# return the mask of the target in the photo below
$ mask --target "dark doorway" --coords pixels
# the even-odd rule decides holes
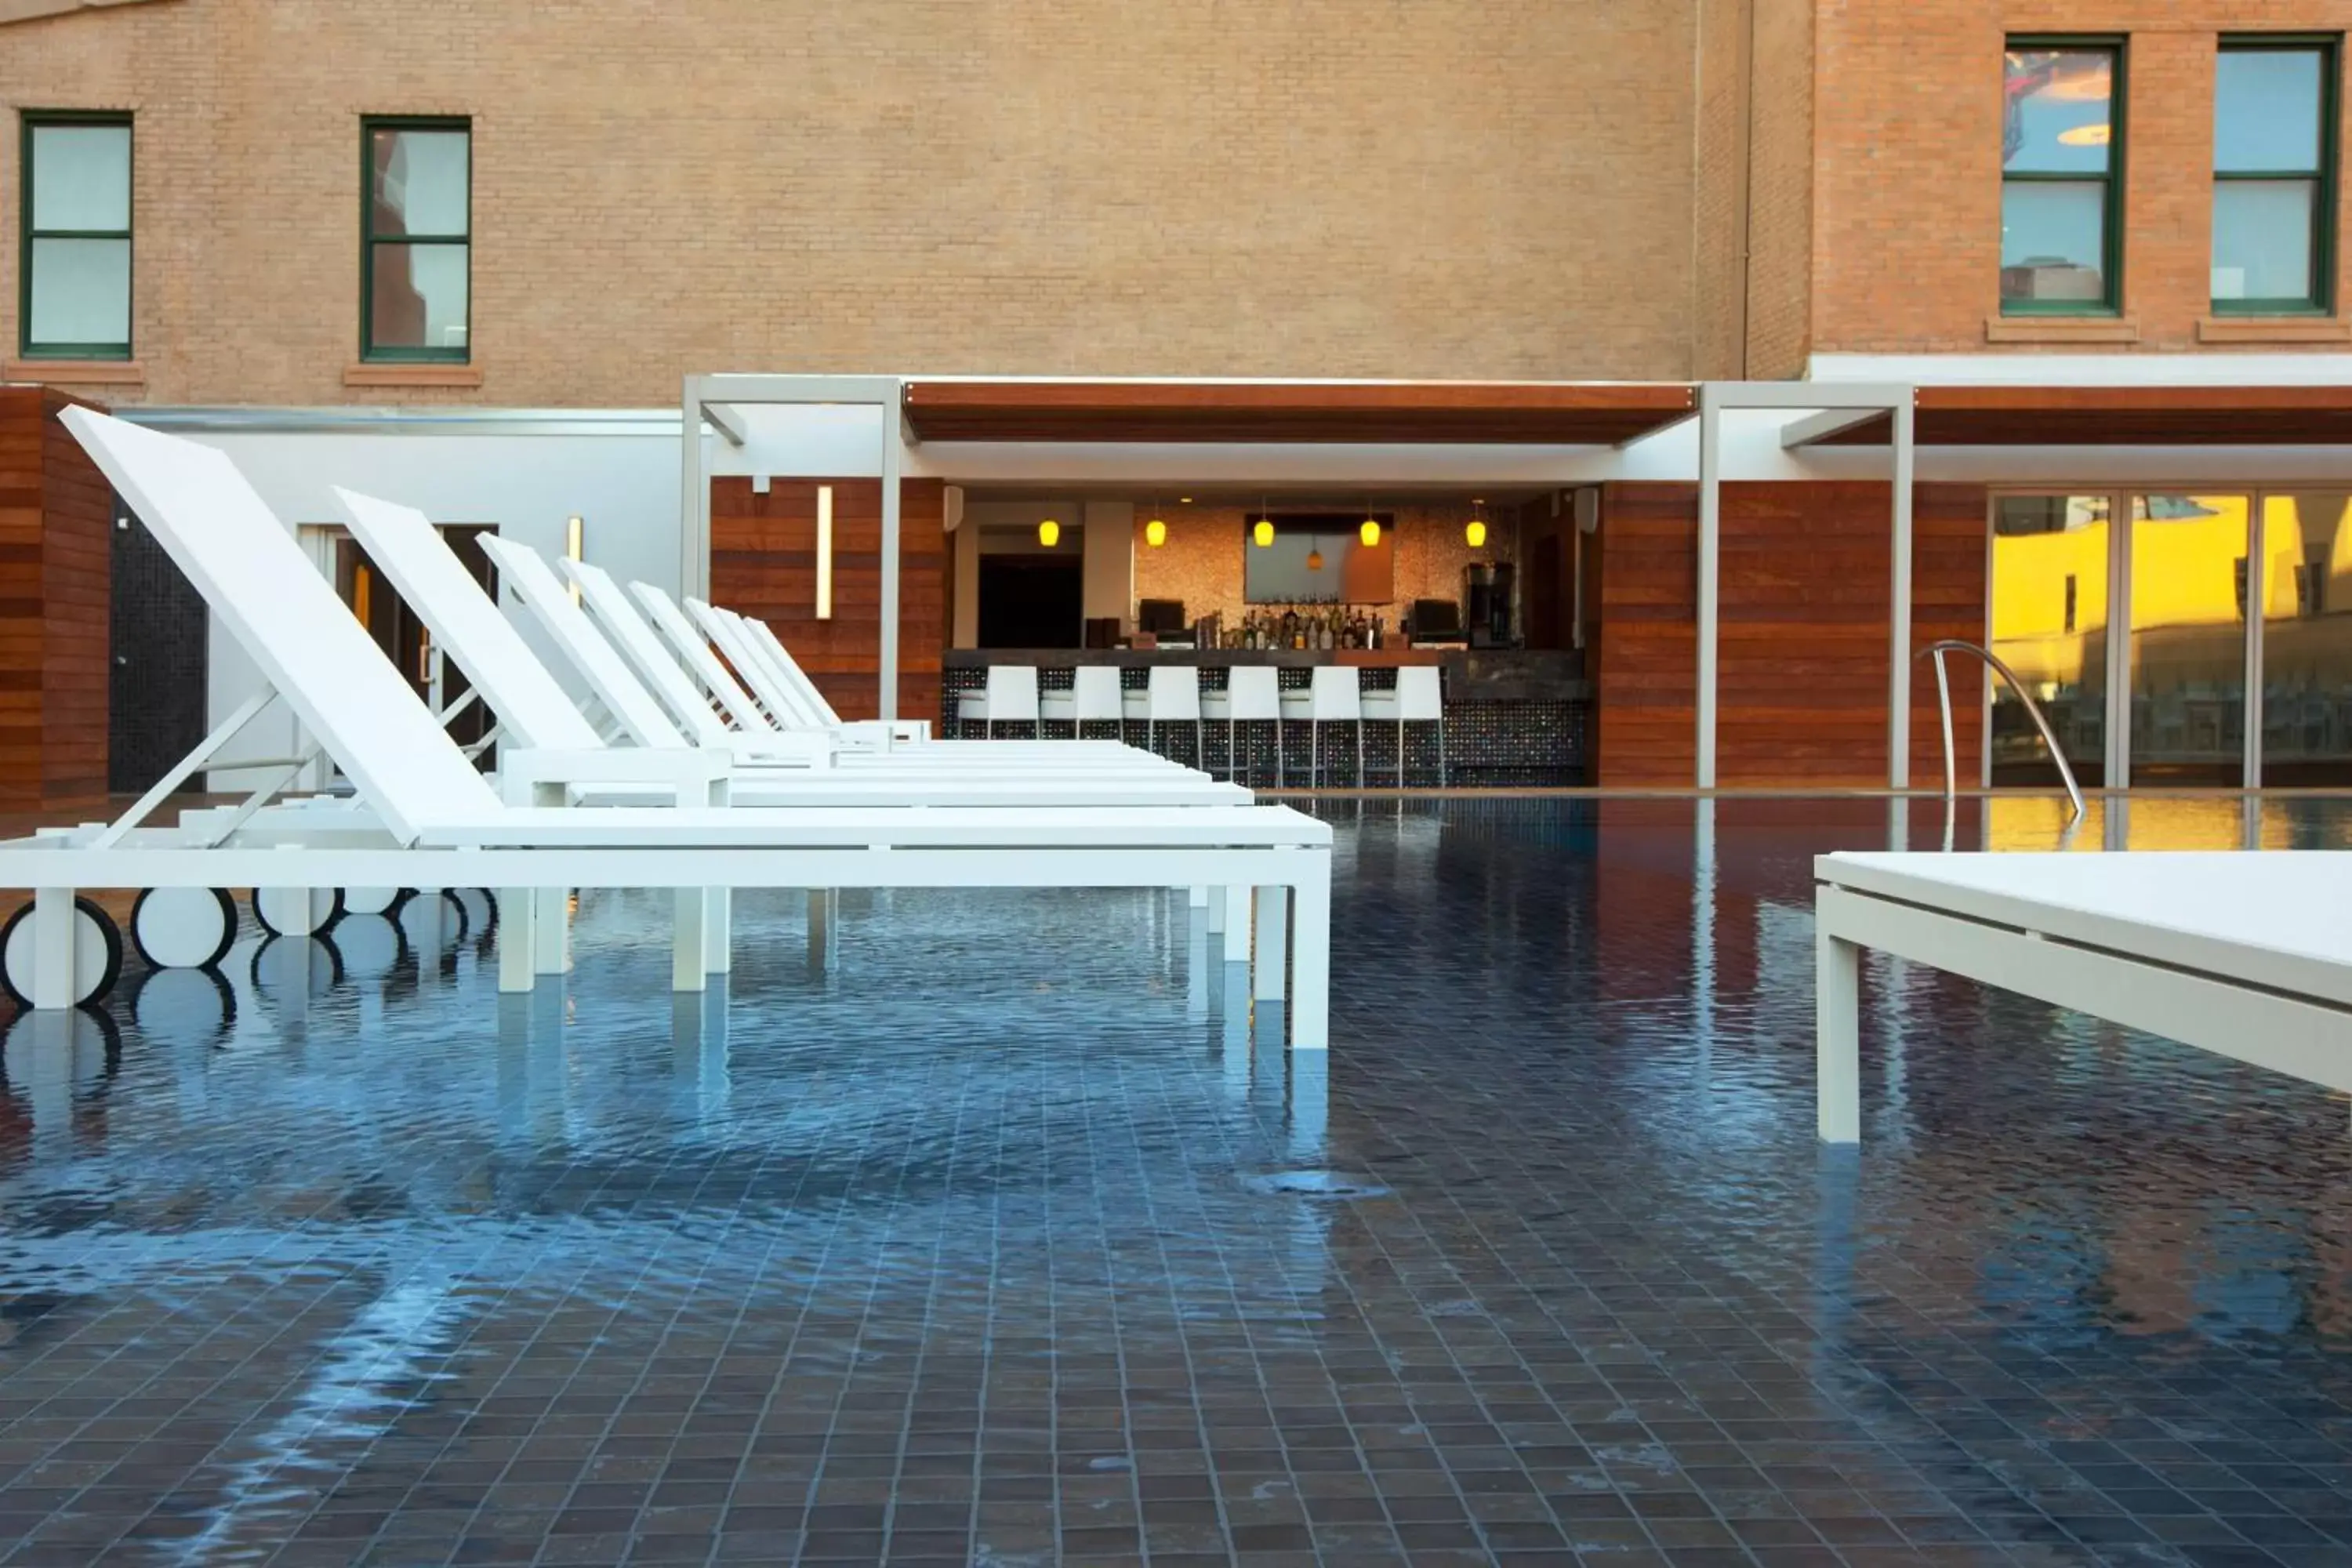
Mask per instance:
[[[1528,613],[1527,647],[1532,649],[1558,649],[1567,646],[1562,626],[1562,538],[1558,531],[1543,533],[1532,542],[1526,588]]]
[[[108,788],[128,794],[143,792],[201,743],[208,729],[208,613],[204,600],[146,528],[118,500],[111,542],[110,629],[110,645]]]
[[[1081,647],[1083,628],[1083,563],[1077,555],[982,554],[977,575],[979,646],[985,648],[1072,649]]]
[[[422,700],[445,710],[471,689],[457,663],[437,657],[427,627],[400,596],[355,540],[339,532],[335,546],[335,583],[338,593]],[[494,593],[492,565],[478,542],[481,535],[496,531],[489,524],[450,524],[438,530],[453,552],[488,593]],[[468,748],[480,741],[494,721],[480,702],[469,704],[445,727],[453,740]],[[491,764],[488,749],[479,760],[486,768]]]

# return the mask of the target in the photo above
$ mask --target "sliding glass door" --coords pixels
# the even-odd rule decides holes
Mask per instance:
[[[2112,569],[2111,498],[2102,494],[1999,496],[1995,500],[1990,552],[1990,647],[2032,693],[2053,728],[2076,776],[2086,785],[2097,785],[2105,776],[2108,601]],[[2017,695],[2004,681],[1993,679],[1988,736],[1989,783],[1999,785],[2036,785],[2058,782],[2046,745]]]
[[[1999,495],[1994,499],[1989,566],[1990,645],[2041,701],[2077,774],[2086,785],[2332,786],[2352,785],[2352,492],[2222,490],[2192,492],[2128,490]],[[2047,748],[2004,683],[1990,683],[1986,782],[1996,785],[2054,784]]]
[[[2352,784],[2352,520],[2347,517],[2352,496],[2337,491],[2264,496],[2262,517],[2266,576],[2260,638],[2262,660],[2261,781],[2273,787],[2338,787]]]
[[[2238,787],[2244,782],[2251,533],[2249,499],[2242,494],[2133,494],[2129,541],[2128,777],[2132,784]]]

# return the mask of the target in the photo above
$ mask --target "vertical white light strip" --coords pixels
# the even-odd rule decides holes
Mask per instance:
[[[584,519],[575,513],[567,519],[566,552],[569,559],[576,563],[584,561]],[[581,601],[581,590],[575,580],[571,585],[570,593],[576,606]]]
[[[816,510],[816,565],[815,616],[818,620],[830,620],[833,608],[833,487],[822,484],[817,489]]]

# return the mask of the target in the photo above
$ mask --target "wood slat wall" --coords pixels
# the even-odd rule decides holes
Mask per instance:
[[[1684,483],[1614,483],[1603,487],[1601,531],[1587,542],[1587,580],[1598,584],[1588,637],[1595,690],[1592,739],[1596,782],[1604,785],[1689,785],[1694,776],[1696,488]]]
[[[876,717],[881,637],[881,489],[878,479],[772,479],[768,494],[755,494],[749,478],[719,478],[711,486],[711,584],[713,602],[765,620],[845,719]],[[919,719],[937,714],[946,622],[944,485],[937,479],[903,480],[900,494],[898,713]],[[815,618],[817,490],[823,484],[833,489],[834,590],[831,619]]]
[[[1889,571],[1888,488],[1881,482],[1727,483],[1723,487],[1717,774],[1724,786],[1880,784],[1884,783]],[[1608,486],[1601,532],[1596,773],[1602,784],[1687,785],[1694,776],[1696,493],[1693,485]],[[1914,647],[1941,637],[1983,637],[1985,493],[1980,486],[1923,485],[1915,489]],[[1913,679],[1913,781],[1926,784],[1940,777],[1942,743],[1931,668],[1921,665]],[[1955,731],[1962,779],[1977,777],[1981,716],[1972,679],[1957,694]]]
[[[56,416],[76,400],[37,385],[0,387],[0,805],[21,809],[89,805],[103,800],[107,773],[109,618],[112,498],[108,485]]]

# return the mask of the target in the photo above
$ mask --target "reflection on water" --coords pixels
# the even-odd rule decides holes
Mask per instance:
[[[1876,1521],[1881,1543],[2088,1563],[2121,1545],[2307,1539],[2351,1555],[2352,1159],[2343,1098],[1891,961],[1866,968],[1864,1150],[1812,1142],[1811,858],[1824,849],[1941,843],[1938,802],[1327,802],[1340,836],[1334,1050],[1296,1058],[1181,893],[742,895],[730,984],[704,998],[668,994],[666,894],[590,894],[567,981],[501,998],[480,920],[381,920],[314,942],[241,941],[219,975],[130,974],[110,1016],[19,1017],[0,1037],[0,1498],[50,1561],[246,1562],[299,1537],[325,1560],[618,1559],[650,1536],[672,1556],[877,1560],[910,1536],[950,1561],[1314,1547],[1329,1562],[1408,1550],[1769,1548]],[[2324,802],[2141,799],[2095,809],[2073,847],[2345,847],[2352,809]],[[2056,802],[1960,802],[1955,843],[2021,850],[2059,841]]]

